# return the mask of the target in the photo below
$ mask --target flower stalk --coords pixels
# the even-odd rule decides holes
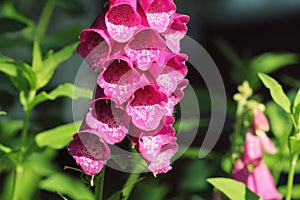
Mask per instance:
[[[295,169],[299,155],[297,152],[296,154],[294,154],[291,160],[289,172],[288,176],[287,191],[286,200],[291,200],[292,195],[293,183],[295,171]]]

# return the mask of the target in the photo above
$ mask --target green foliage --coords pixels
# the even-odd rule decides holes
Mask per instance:
[[[8,114],[4,111],[0,111],[0,117],[1,115],[5,115]]]
[[[93,93],[91,90],[77,87],[70,83],[67,83],[60,85],[49,93],[48,93],[44,91],[39,93],[35,98],[29,105],[30,110],[31,109],[37,105],[45,101],[51,100],[52,101],[58,98],[59,97],[68,97],[72,99],[85,98],[91,98]]]
[[[258,75],[261,80],[265,86],[266,87],[270,90],[270,93],[275,103],[276,103],[284,109],[287,113],[291,113],[291,103],[289,99],[285,93],[284,92],[281,85],[274,79],[266,74],[260,73]]]
[[[59,51],[53,54],[51,50],[47,55],[44,60],[42,60],[41,55],[41,50],[37,41],[36,40],[34,44],[33,59],[33,64],[32,68],[35,73],[36,73],[37,77],[37,84],[36,89],[42,88],[44,86],[49,82],[55,70],[58,66],[60,64],[70,58],[74,51],[77,45],[77,43],[75,43],[65,47]]]
[[[259,80],[257,76],[259,72],[268,74],[273,72],[285,66],[297,63],[299,59],[299,55],[292,53],[282,52],[280,53],[270,52],[259,55],[252,58],[247,57],[243,58],[240,57],[229,44],[222,39],[218,38],[216,41],[216,45],[221,51],[225,56],[233,67],[233,71],[231,74],[232,78],[236,83],[240,83],[245,80],[249,81],[249,82],[253,89],[258,88],[259,84]]]
[[[299,184],[295,184],[293,187],[292,195],[292,199],[300,199],[300,186]],[[278,191],[283,195],[285,196],[287,193],[287,187],[285,186],[280,186],[279,188],[278,186]]]
[[[26,27],[26,24],[20,22],[16,20],[8,18],[0,18],[0,34],[10,32],[14,32],[22,29]]]
[[[39,188],[50,192],[54,192],[69,196],[72,199],[76,200],[80,200],[84,199],[85,200],[89,200],[93,199],[93,195],[91,191],[87,186],[80,181],[72,178],[69,176],[63,173],[56,173],[51,175],[45,179],[39,182],[38,186]]]
[[[210,178],[206,180],[216,188],[230,199],[235,200],[261,200],[263,199],[259,197],[248,189],[244,183],[239,182],[232,179],[226,178]]]
[[[180,187],[182,191],[199,191],[207,189],[209,185],[207,184],[206,179],[211,176],[215,171],[214,166],[213,168],[210,164],[203,160],[195,160],[195,161],[188,163],[185,169],[184,170],[184,176],[181,178]],[[200,172],[206,172],[204,173],[198,173]]]
[[[67,146],[67,145],[72,139],[73,134],[76,132],[77,132],[78,129],[77,129],[81,123],[82,122],[75,122],[77,123],[72,123],[64,125],[62,125],[52,129],[44,131],[40,133],[35,136],[35,140],[39,147],[49,147],[55,149],[61,149]]]

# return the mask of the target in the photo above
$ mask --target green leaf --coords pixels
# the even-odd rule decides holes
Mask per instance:
[[[32,89],[34,89],[37,81],[37,78],[35,72],[32,70],[31,65],[30,67],[27,63],[21,62],[16,62],[16,65],[21,72],[22,72],[22,76],[26,79]]]
[[[26,27],[27,25],[16,20],[8,18],[0,18],[0,34],[11,32],[19,31],[20,30]]]
[[[52,129],[44,131],[40,133],[35,136],[35,140],[39,147],[49,147],[55,149],[61,149],[67,146],[68,144],[72,139],[73,134],[74,134],[78,131],[77,128],[81,123],[81,121],[73,123],[71,123],[64,125],[62,125]]]
[[[184,175],[181,180],[180,185],[181,190],[186,191],[199,191],[207,189],[209,185],[207,184],[206,179],[212,175],[215,170],[214,171],[214,166],[211,165],[203,160],[197,160],[187,164],[186,168],[184,170]],[[199,171],[205,171],[205,173],[199,173]]]
[[[36,73],[38,78],[37,89],[38,89],[46,85],[50,80],[55,70],[58,66],[61,63],[69,59],[72,55],[76,48],[77,44],[78,43],[74,43],[70,45],[65,47],[59,51],[50,55],[47,56],[43,62],[43,64],[38,66],[39,65],[36,65],[35,70]]]
[[[45,101],[50,100],[52,101],[59,97],[68,97],[72,99],[85,98],[92,98],[93,91],[92,93],[92,91],[88,89],[82,88],[77,87],[70,83],[66,83],[62,85],[60,85],[49,93],[48,93],[44,91],[38,94],[34,100],[30,103],[29,107],[30,109],[39,104]]]
[[[5,62],[12,62],[15,60],[11,58],[4,55],[0,53],[0,63]]]
[[[292,196],[292,199],[300,199],[300,184],[294,184],[293,187],[292,194],[291,198]],[[279,192],[284,196],[286,196],[287,192],[287,186],[282,186],[278,187],[278,192]]]
[[[293,155],[296,154],[300,154],[300,133],[299,133],[295,135],[290,137],[289,139],[291,152]]]
[[[266,104],[266,114],[270,121],[270,127],[272,132],[280,143],[285,142],[287,141],[287,137],[290,133],[292,128],[292,123],[289,116],[288,115],[283,109],[273,102],[270,102]]]
[[[261,198],[249,190],[244,183],[239,182],[229,178],[210,178],[206,180],[216,188],[230,199],[235,200],[262,200],[262,198]]]
[[[35,72],[39,71],[37,70],[43,67],[42,54],[40,44],[38,40],[36,38],[33,45],[32,63],[32,70]]]
[[[270,73],[284,66],[292,64],[297,63],[298,59],[298,58],[297,54],[289,53],[275,53],[269,52],[271,53],[266,53],[253,58],[250,62],[249,65],[249,71],[247,74],[247,80],[249,80],[252,87],[257,87],[258,83],[258,79],[256,75],[258,72],[265,73]]]
[[[0,6],[3,16],[16,20],[23,23],[27,25],[27,27],[22,31],[25,37],[28,38],[32,38],[33,34],[34,26],[34,22],[30,19],[26,17],[25,16],[20,14],[14,7],[13,3],[10,1],[4,1],[4,3]]]
[[[296,124],[298,127],[299,130],[300,128],[300,89],[299,89],[295,97],[293,104],[293,116],[295,120]]]
[[[0,117],[1,115],[5,115],[8,114],[4,111],[0,111]]]
[[[50,192],[58,192],[64,195],[66,195],[75,200],[91,200],[93,199],[93,195],[91,191],[87,186],[80,181],[76,180],[65,174],[61,173],[56,173],[52,175],[43,180],[39,182],[39,188]]]
[[[275,103],[276,103],[284,109],[287,113],[291,113],[290,107],[291,109],[291,103],[289,99],[285,93],[284,92],[281,85],[274,79],[271,77],[267,75],[262,73],[258,73],[258,75],[261,80],[265,86],[266,87],[270,90],[270,93]]]
[[[27,82],[23,75],[20,71],[16,64],[17,63],[9,62],[3,62],[5,63],[0,63],[0,72],[4,73],[11,81],[18,90],[22,91],[22,90],[24,91],[28,89],[27,86]]]
[[[125,200],[126,199],[122,192],[123,191],[116,191],[118,192],[114,192],[108,199],[109,200]]]

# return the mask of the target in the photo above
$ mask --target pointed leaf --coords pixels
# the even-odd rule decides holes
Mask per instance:
[[[275,103],[276,103],[284,109],[287,113],[291,113],[290,107],[291,109],[291,103],[289,99],[285,93],[284,92],[281,85],[274,79],[271,77],[265,74],[261,73],[257,74],[265,86],[266,87],[270,90],[270,93]]]
[[[59,97],[68,97],[72,99],[85,98],[92,98],[93,91],[92,93],[92,91],[88,89],[82,88],[77,87],[70,83],[65,83],[67,84],[60,85],[49,93],[48,93],[44,91],[38,94],[34,100],[30,103],[29,107],[30,109],[39,104],[45,101],[50,100],[52,101]]]
[[[42,54],[40,44],[38,40],[36,39],[34,42],[33,48],[32,63],[32,68],[34,72],[40,71],[38,70],[43,67]]]
[[[0,53],[0,63],[5,62],[12,62],[15,60],[11,58],[4,55]]]
[[[41,147],[49,147],[55,149],[61,149],[67,146],[68,144],[72,139],[73,134],[77,132],[77,127],[82,123],[80,122],[74,122],[76,123],[71,123],[64,125],[59,126],[57,127],[40,133],[35,136],[35,140],[38,146]]]
[[[77,44],[78,43],[74,43],[65,47],[59,51],[47,57],[43,62],[43,66],[39,67],[36,71],[38,79],[37,88],[40,88],[46,85],[50,80],[56,68],[57,68],[59,64],[65,61],[71,57],[76,48]]]
[[[5,115],[8,114],[4,111],[0,111],[0,117],[1,115]]]
[[[43,180],[39,183],[39,188],[50,192],[58,192],[64,195],[66,195],[75,200],[91,200],[93,199],[93,195],[91,191],[85,184],[62,173],[56,173],[52,175]]]
[[[3,62],[5,63],[0,63],[0,72],[4,73],[11,81],[18,90],[22,91],[22,90],[24,91],[28,89],[27,85],[27,81],[26,80],[23,76],[16,64],[17,63],[11,62]]]
[[[299,125],[300,127],[300,89],[299,89],[295,97],[293,104],[293,112],[294,118],[297,124],[299,129],[300,129]]]
[[[226,178],[210,178],[206,180],[216,188],[230,199],[235,200],[262,200],[262,198],[261,198],[249,190],[244,183],[236,181],[232,179]]]
[[[278,140],[279,143],[285,142],[286,144],[287,140],[286,139],[289,134],[291,131],[292,127],[292,123],[289,116],[288,115],[282,108],[275,103],[274,102],[270,102],[266,104],[266,112],[267,116],[270,121],[270,127],[272,132]]]
[[[270,73],[284,66],[292,64],[297,63],[298,59],[298,55],[291,53],[275,53],[269,52],[271,53],[266,53],[253,58],[250,62],[249,65],[249,70],[247,74],[247,80],[249,80],[252,87],[256,87],[258,84],[258,79],[256,75],[258,72],[265,73]]]

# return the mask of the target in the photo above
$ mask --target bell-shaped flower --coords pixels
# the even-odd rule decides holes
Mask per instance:
[[[85,123],[91,128],[96,130],[99,137],[103,138],[104,141],[110,144],[114,144],[122,141],[126,135],[128,131],[129,127],[130,118],[125,111],[121,108],[116,106],[116,102],[106,98],[94,99],[90,104],[90,110],[87,114],[85,119]]]
[[[135,70],[132,62],[126,57],[119,57],[118,59],[114,59],[104,71],[100,75],[97,82],[100,87],[104,88],[104,92],[106,96],[114,101],[119,105],[124,103],[129,100],[132,95],[139,86],[138,83],[140,79],[140,74]]]
[[[137,67],[142,70],[148,70],[152,63],[156,62],[159,60],[161,51],[166,49],[166,45],[165,42],[158,33],[158,32],[152,29],[146,28],[138,31],[125,47],[125,50],[126,54]]]
[[[253,133],[253,130],[248,131],[246,134],[244,145],[243,159],[244,163],[249,164],[256,165],[261,161],[263,154],[262,144],[261,143],[260,138],[255,135],[255,133]]]
[[[167,101],[167,96],[163,93],[158,90],[159,89],[157,85],[148,85],[139,89],[133,94],[133,98],[129,102],[126,109],[127,113],[131,116],[133,124],[140,129],[146,131],[151,131],[156,129],[159,125],[161,121],[162,117],[166,115],[165,104]]]
[[[170,54],[167,59],[166,64],[166,65],[162,71],[157,75],[156,80],[157,85],[160,87],[160,91],[164,93],[168,96],[170,96],[177,88],[179,82],[183,80],[187,73],[187,68],[185,64],[186,59],[187,61],[187,57],[183,54],[179,55],[179,54],[170,53]]]
[[[105,17],[105,21],[107,28],[108,31],[111,37],[118,42],[122,43],[126,42],[131,39],[135,31],[140,24],[141,23],[141,19],[138,13],[137,12],[137,0],[109,0],[109,7],[108,12],[107,12]]]
[[[76,161],[77,164],[81,167],[85,174],[89,175],[93,175],[98,174],[106,163],[109,158],[110,154],[110,152],[109,148],[105,142],[100,138],[96,135],[96,131],[92,130],[83,130],[73,135],[73,140],[69,143],[68,148],[69,153],[73,156]]]
[[[254,109],[253,114],[253,126],[254,130],[259,130],[264,132],[268,132],[270,128],[269,122],[267,118],[263,112],[259,109]]]
[[[283,198],[282,197],[278,192],[275,185],[273,178],[268,168],[265,163],[261,160],[258,164],[251,169],[249,171],[248,166],[248,165],[241,160],[238,160],[232,173],[232,178],[238,181],[245,183],[248,188],[253,192],[259,196],[264,200],[280,200]]]
[[[156,173],[157,174],[165,173],[172,169],[171,164],[171,159],[178,149],[178,146],[176,142],[176,137],[173,137],[171,142],[162,147],[156,157],[150,161],[146,161],[148,165],[148,168],[156,177]]]
[[[187,32],[187,28],[186,24],[189,22],[190,16],[181,14],[175,13],[170,17],[170,22],[166,31],[163,33],[162,34],[165,38],[167,47],[173,52],[178,53],[180,50],[180,40],[183,39]]]
[[[81,42],[80,43],[77,47],[77,51],[86,61],[90,66],[92,70],[98,72],[102,71],[104,67],[104,63],[108,60],[111,50],[111,43],[104,31],[97,29],[86,29],[82,31],[81,32],[79,37]]]
[[[170,21],[170,15],[172,15],[176,10],[176,6],[173,0],[140,0],[141,7],[142,7],[146,14],[147,19],[150,26],[154,29],[161,33],[166,31],[167,28]]]

